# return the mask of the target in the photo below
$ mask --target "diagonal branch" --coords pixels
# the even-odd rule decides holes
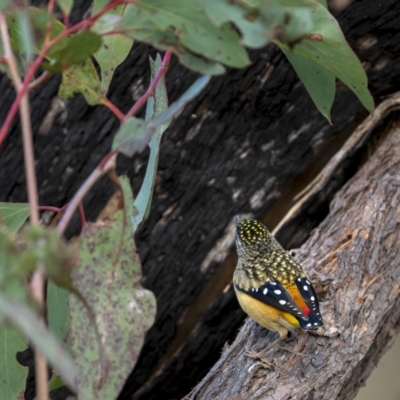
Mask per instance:
[[[267,353],[267,359],[275,363],[275,371],[268,370],[260,363],[245,356],[245,349],[260,350],[269,344],[274,336],[248,319],[233,344],[224,351],[220,360],[203,380],[185,399],[272,399],[276,400],[291,399],[352,399],[383,353],[391,343],[393,337],[400,327],[400,252],[397,245],[400,239],[400,210],[398,206],[400,199],[400,129],[395,123],[387,127],[379,147],[360,170],[338,193],[332,202],[330,214],[304,245],[298,257],[315,285],[320,298],[325,327],[320,337],[302,333],[293,341],[277,346]]]

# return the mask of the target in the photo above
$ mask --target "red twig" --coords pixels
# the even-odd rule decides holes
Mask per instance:
[[[29,84],[29,86],[28,90],[30,91],[38,86],[44,82],[51,77],[51,75],[48,71],[44,71],[40,76]]]
[[[64,233],[71,219],[74,212],[80,205],[84,197],[99,178],[109,171],[115,169],[116,157],[116,152],[112,152],[106,156],[98,166],[89,176],[81,186],[72,199],[68,205],[61,219],[58,224],[57,229],[60,235]]]
[[[79,202],[79,212],[81,220],[81,224],[82,228],[85,228],[87,226],[87,222],[83,205],[82,201],[80,204]]]
[[[69,28],[65,28],[57,37],[49,41],[43,45],[37,57],[28,69],[25,77],[14,101],[0,130],[0,147],[4,140],[11,124],[18,110],[21,99],[25,94],[28,91],[30,83],[45,57],[49,49],[65,37],[82,29],[85,28],[91,27],[96,20],[108,11],[125,2],[122,0],[115,0],[110,2],[98,12],[77,24]]]
[[[117,118],[121,121],[123,121],[125,118],[124,114],[120,111],[118,107],[117,107],[110,101],[106,98],[105,97],[102,101],[102,104],[111,110]]]
[[[52,206],[40,206],[37,208],[41,211],[50,211],[54,212],[59,213],[64,209],[62,208],[60,208]]]
[[[144,105],[150,96],[152,96],[157,85],[162,76],[166,71],[169,65],[172,53],[171,51],[166,51],[163,58],[162,62],[153,80],[150,84],[147,90],[138,100],[132,107],[126,115],[125,117],[126,119],[136,114],[140,108]]]

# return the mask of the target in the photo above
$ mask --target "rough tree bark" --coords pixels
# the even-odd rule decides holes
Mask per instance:
[[[330,127],[318,113],[282,54],[272,45],[264,49],[251,52],[252,65],[245,70],[233,71],[222,77],[215,78],[198,99],[189,105],[165,135],[161,148],[158,177],[150,218],[137,237],[138,247],[143,264],[146,287],[154,291],[158,302],[157,322],[148,335],[141,359],[127,383],[121,398],[130,398],[134,392],[136,399],[176,398],[185,394],[197,383],[216,360],[225,341],[234,337],[244,317],[238,306],[231,290],[226,291],[235,264],[230,245],[232,236],[230,222],[236,213],[250,213],[260,218],[277,203],[284,203],[296,189],[296,177],[314,168],[319,169],[367,114],[351,92],[339,84],[333,115],[334,126]],[[102,107],[88,107],[80,96],[66,102],[56,98],[59,81],[57,76],[32,94],[31,99],[40,203],[57,206],[64,205],[109,149],[118,124],[114,117]],[[350,7],[337,16],[347,38],[365,65],[370,79],[372,92],[376,99],[400,89],[400,68],[398,42],[398,19],[400,3],[396,1],[355,0]],[[118,69],[108,96],[123,111],[128,111],[133,99],[143,92],[149,78],[148,55],[154,52],[144,45],[135,45],[129,57]],[[0,152],[0,201],[26,201],[19,123],[16,123]],[[327,212],[328,196],[310,208],[301,223],[290,227],[296,234],[280,240],[287,247],[298,246]],[[175,99],[195,80],[195,75],[181,67],[173,60],[166,80],[171,102]],[[94,219],[113,192],[114,186],[104,178],[87,197],[84,203],[89,219]],[[119,172],[128,174],[137,193],[146,165],[146,154],[133,161],[120,157]],[[0,121],[4,119],[15,93],[5,76],[0,79],[1,104]],[[283,214],[275,210],[269,214],[268,227],[272,227]],[[76,10],[78,16],[88,7],[88,1],[78,0]],[[338,187],[354,170],[347,168],[336,182]],[[78,233],[79,225],[77,218],[69,234]]]
[[[388,127],[377,150],[361,169],[334,197],[328,217],[314,231],[298,253],[297,257],[308,273],[319,295],[325,325],[319,332],[320,336],[303,333],[293,342],[280,344],[266,354],[266,358],[276,365],[275,371],[270,371],[262,364],[244,355],[245,351],[250,349],[258,351],[266,347],[273,339],[273,335],[248,319],[233,344],[225,350],[220,360],[192,393],[184,399],[261,399],[288,400],[302,399],[341,400],[352,399],[400,328],[400,252],[398,244],[400,239],[400,125],[397,118]],[[326,177],[332,176],[333,170],[328,164]],[[398,107],[400,103],[400,93],[396,102]],[[329,184],[327,179],[321,190]]]

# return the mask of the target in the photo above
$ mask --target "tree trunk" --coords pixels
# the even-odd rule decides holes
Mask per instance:
[[[400,199],[400,124],[396,121],[388,125],[378,149],[361,169],[336,195],[332,202],[329,215],[312,234],[298,253],[297,257],[313,282],[319,297],[325,325],[318,335],[300,334],[294,342],[279,344],[265,356],[277,366],[272,371],[243,353],[250,349],[259,351],[268,346],[274,336],[251,320],[247,320],[234,343],[224,351],[220,360],[204,379],[186,399],[267,399],[282,400],[286,399],[341,400],[352,399],[391,342],[400,327],[400,254],[397,244],[400,239],[400,211],[398,206]],[[329,178],[329,171],[333,171],[328,164],[325,176]],[[400,94],[397,94],[396,105],[400,106]]]
[[[234,337],[244,317],[229,286],[235,261],[232,245],[232,219],[236,213],[249,213],[265,220],[272,229],[291,206],[291,198],[305,183],[310,181],[367,114],[351,92],[340,84],[333,112],[333,128],[320,116],[285,58],[275,45],[250,53],[253,64],[245,70],[231,71],[225,76],[215,78],[198,99],[191,103],[169,129],[162,142],[157,181],[150,217],[137,237],[138,247],[143,264],[146,287],[154,291],[158,302],[157,322],[149,333],[139,362],[120,397],[129,399],[134,392],[136,399],[176,398],[185,394],[200,380],[216,360],[225,341]],[[81,96],[66,102],[55,97],[60,80],[56,77],[34,92],[31,98],[40,204],[61,206],[68,202],[86,177],[109,150],[118,122],[104,107],[88,107]],[[347,38],[367,68],[372,92],[376,99],[400,89],[400,68],[397,32],[400,3],[393,0],[378,3],[372,0],[357,0],[337,17]],[[135,45],[128,59],[118,68],[108,96],[124,112],[146,87],[149,78],[148,55],[155,52],[143,45]],[[0,201],[26,201],[19,123],[14,126],[0,152]],[[330,196],[355,170],[357,152],[332,186],[332,190],[313,203],[302,222],[291,225],[291,236],[278,237],[286,247],[299,246],[327,213]],[[167,75],[167,86],[171,101],[176,100],[197,76],[173,61]],[[114,191],[114,186],[105,177],[87,197],[84,203],[89,219],[94,219]],[[147,158],[145,154],[134,159],[119,158],[119,171],[128,174],[137,193],[145,170]],[[7,78],[3,77],[0,82],[2,97],[0,121],[4,119],[14,95]],[[79,233],[79,221],[77,217],[68,235]],[[82,8],[89,2],[78,1]]]

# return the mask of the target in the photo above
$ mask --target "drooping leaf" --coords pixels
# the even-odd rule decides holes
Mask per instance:
[[[366,74],[359,60],[346,41],[340,28],[336,20],[323,5],[316,2],[313,13],[313,33],[306,39],[297,44],[291,49],[283,43],[278,44],[286,54],[291,51],[296,55],[295,59],[303,58],[307,60],[304,65],[308,66],[310,61],[320,67],[314,70],[318,71],[324,69],[333,74],[351,89],[357,96],[366,109],[372,112],[374,108],[374,101],[368,89],[368,83]],[[302,69],[300,63],[296,62],[296,69]],[[324,108],[324,104],[319,103],[318,109]],[[303,72],[303,75],[310,75],[311,71]],[[317,98],[314,91],[313,101]],[[320,91],[320,97],[325,96]],[[325,106],[329,102],[325,100]]]
[[[31,297],[27,284],[28,277],[39,265],[43,266],[47,274],[57,281],[64,282],[69,280],[72,258],[67,251],[67,247],[58,236],[56,231],[47,229],[39,225],[28,225],[19,232],[18,237],[0,229],[0,322],[4,318],[47,357],[50,362],[68,384],[74,385],[74,368],[70,359],[62,351],[56,340],[47,330],[42,321],[35,314],[31,309],[37,309],[37,305]],[[65,311],[66,301],[62,310],[62,302],[58,302],[56,316],[54,308],[49,308],[49,318],[52,328],[61,338],[62,320],[68,317],[68,310]],[[54,284],[49,281],[49,300],[53,303],[54,297],[52,289]],[[4,329],[8,330],[8,326],[2,326],[0,330]]]
[[[215,25],[220,26],[225,23],[231,21],[240,29],[242,36],[241,40],[244,45],[255,48],[263,46],[267,44],[272,33],[268,32],[268,27],[265,25],[261,15],[255,7],[252,7],[245,3],[240,1],[218,0],[204,0],[203,3],[208,16]]]
[[[147,217],[149,213],[154,186],[158,163],[160,142],[161,142],[162,135],[169,125],[170,121],[159,126],[154,133],[149,143],[150,149],[150,153],[145,176],[142,185],[134,203],[138,213],[132,217],[134,232],[143,220]],[[168,108],[168,100],[165,82],[165,75],[163,75],[156,87],[154,95],[150,97],[147,103],[146,114],[145,121],[149,121],[157,114]],[[158,54],[154,62],[150,57],[151,73],[151,79],[154,79],[154,77],[161,64],[161,56]]]
[[[56,285],[50,280],[47,285],[47,301],[48,319],[49,329],[57,339],[59,343],[63,344],[63,347],[66,348],[68,353],[70,352],[69,343],[67,340],[67,335],[69,327],[69,319],[68,298],[69,294],[68,290]]]
[[[81,93],[85,98],[89,105],[101,104],[103,102],[104,98],[100,81],[92,61],[90,59],[79,64],[73,65],[63,72],[62,81],[60,86],[58,95],[62,98],[66,99],[74,96],[75,93]]]
[[[128,178],[120,178],[123,191],[125,209],[117,212],[114,220],[107,220],[101,223],[91,223],[83,231],[80,238],[81,244],[79,253],[80,263],[73,273],[74,286],[81,293],[95,314],[101,338],[98,340],[86,309],[74,294],[70,294],[71,334],[72,351],[78,371],[78,394],[80,398],[107,400],[116,398],[138,358],[145,334],[154,321],[156,305],[154,295],[141,287],[142,272],[139,259],[135,248],[131,218],[133,213],[133,198]],[[103,357],[100,350],[100,343],[105,347]]]
[[[164,31],[156,29],[145,29],[137,28],[127,31],[127,34],[140,41],[148,43],[160,50],[170,50],[178,57],[181,63],[189,68],[202,74],[219,75],[225,72],[225,69],[221,63],[206,58],[193,52],[181,44],[176,34],[173,29],[168,29]]]
[[[35,45],[34,40],[34,36],[30,17],[27,9],[21,9],[17,14],[17,22],[20,34],[19,38],[18,38],[22,48],[24,54],[24,58],[26,65],[32,60],[34,52],[34,47]]]
[[[156,116],[146,123],[142,120],[135,118],[131,118],[127,120],[116,134],[113,142],[112,149],[120,152],[130,157],[135,153],[143,151],[146,146],[149,142],[153,134],[159,126],[165,124],[169,121],[179,112],[183,109],[185,105],[189,102],[201,92],[210,80],[210,76],[206,75],[195,81],[185,93],[175,102],[171,104],[169,108],[157,114]]]
[[[306,58],[302,57],[282,46],[278,42],[278,45],[291,63],[297,74],[303,83],[317,108],[326,119],[331,123],[331,118],[330,113],[334,100],[336,90],[335,75],[330,71],[326,69]]]
[[[76,390],[76,375],[74,366],[69,356],[62,349],[54,337],[47,329],[44,324],[33,312],[33,311],[24,304],[13,301],[4,296],[3,293],[0,293],[0,315],[12,324],[25,338],[29,340],[33,347],[42,353],[66,383],[74,390]]]
[[[49,50],[47,58],[50,60],[50,64],[44,64],[43,67],[44,68],[51,72],[61,72],[64,67],[80,63],[89,59],[89,57],[95,53],[100,47],[102,43],[102,39],[96,32],[87,31],[65,38],[62,42],[62,47],[58,46],[55,50]]]
[[[125,60],[133,44],[133,39],[128,36],[120,34],[109,35],[103,36],[103,43],[95,55],[94,55],[101,69],[101,85],[105,95],[107,92],[116,68]],[[116,29],[126,9],[126,5],[121,5],[110,11],[102,17],[94,27],[94,30],[99,33],[104,33]],[[99,7],[104,6],[103,1],[99,2],[95,2],[92,14],[97,12]]]
[[[34,31],[35,43],[34,42],[33,53],[38,54],[44,42],[48,27],[48,23],[51,22],[51,31],[50,38],[52,39],[59,35],[63,31],[64,27],[63,24],[52,16],[48,14],[46,10],[33,7],[29,7],[23,11],[26,12],[31,26]],[[10,34],[10,39],[13,51],[21,55],[24,53],[24,47],[21,38],[25,35],[18,21],[21,11],[17,11],[7,15],[7,23]],[[54,46],[53,50],[63,46],[62,41]]]
[[[29,204],[25,203],[8,203],[0,202],[0,220],[9,230],[13,232],[17,232],[22,226],[29,216],[30,214]]]
[[[203,8],[202,0],[194,0],[185,3],[184,8],[180,0],[139,0],[135,4],[131,4],[126,13],[120,28],[129,30],[133,27],[133,38],[135,30],[146,33],[149,39],[153,36],[154,31],[165,31],[169,29],[178,30],[177,36],[181,44],[194,53],[217,62],[230,66],[240,68],[249,64],[249,59],[245,50],[240,42],[240,38],[234,28],[228,25],[224,25],[218,28],[208,18]]]
[[[71,11],[73,6],[74,0],[57,0],[57,3],[63,12],[64,14],[69,15]]]
[[[2,9],[8,6],[11,2],[11,0],[0,0],[0,9]]]
[[[251,4],[238,0],[203,0],[204,6],[209,18],[219,27],[230,21],[237,26],[242,35],[242,43],[248,47],[255,48],[261,47],[265,45],[273,39],[278,38],[284,42],[289,43],[297,40],[311,31],[312,25],[311,6],[314,4],[308,0],[303,0],[295,2],[284,2],[277,0],[261,0],[255,4]]]
[[[27,347],[27,342],[15,328],[2,325],[0,329],[0,393],[4,399],[17,399],[23,393],[25,388],[28,369],[19,364],[16,358],[17,353],[26,349]]]

